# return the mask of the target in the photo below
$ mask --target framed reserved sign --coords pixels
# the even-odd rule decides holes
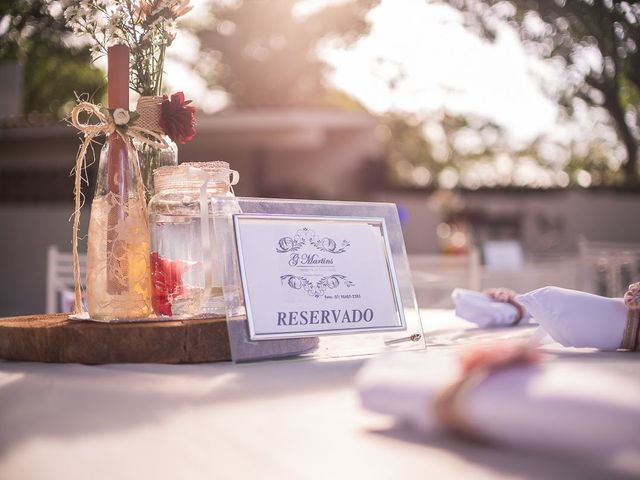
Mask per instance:
[[[341,217],[290,215],[238,214],[233,217],[249,331],[251,340],[270,339],[338,334],[406,330],[406,323],[385,220],[379,217]]]
[[[397,207],[390,203],[272,199],[239,197],[242,213],[233,215],[232,227],[235,233],[237,266],[231,276],[240,275],[246,315],[227,314],[227,322],[232,359],[237,362],[261,361],[276,358],[330,358],[372,354],[398,350],[420,350],[426,347],[420,315],[417,305]]]

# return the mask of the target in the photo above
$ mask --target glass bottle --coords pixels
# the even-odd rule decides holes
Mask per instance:
[[[91,208],[87,255],[87,303],[90,317],[99,320],[134,319],[146,318],[152,313],[150,273],[150,243],[145,198],[137,156],[130,139],[126,140],[115,132],[107,138],[101,152],[95,193]]]
[[[232,185],[238,182],[238,173],[230,169],[227,162],[204,162],[200,163],[186,163],[173,167],[159,167],[154,173],[155,194],[149,205],[151,248],[153,307],[156,315],[181,316],[218,315],[237,315],[242,313],[243,303],[233,234],[232,215],[241,211],[237,200],[232,191]]]

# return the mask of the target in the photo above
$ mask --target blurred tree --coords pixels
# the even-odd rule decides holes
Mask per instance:
[[[0,61],[17,61],[23,66],[23,113],[39,112],[51,113],[61,118],[67,113],[62,109],[67,103],[75,100],[75,93],[88,93],[99,98],[105,85],[104,74],[98,69],[92,66],[90,54],[87,46],[83,44],[74,44],[70,31],[66,28],[63,15],[64,9],[72,2],[69,0],[0,0]]]
[[[624,165],[625,181],[630,184],[638,184],[638,101],[640,97],[640,3],[632,1],[615,0],[437,0],[450,4],[464,13],[468,25],[485,38],[491,40],[495,38],[499,21],[505,21],[517,28],[524,42],[533,47],[544,57],[562,62],[566,70],[566,80],[569,86],[563,103],[570,111],[571,105],[567,100],[578,97],[593,105],[603,106],[609,113],[618,135],[626,150],[626,161]]]
[[[298,0],[249,0],[232,2],[213,0],[211,4],[212,22],[198,32],[204,55],[195,67],[211,84],[222,88],[230,94],[233,104],[248,107],[319,105],[335,104],[354,107],[353,102],[326,87],[324,83],[324,74],[327,67],[320,59],[317,52],[324,42],[334,42],[341,45],[350,45],[368,31],[367,13],[380,0],[348,0],[323,6],[307,13],[300,12],[300,8],[306,2]],[[203,61],[206,57],[212,61]]]
[[[615,133],[609,132],[614,138],[603,138],[599,135],[568,141],[558,142],[546,137],[539,137],[527,144],[516,147],[509,143],[507,133],[498,125],[486,119],[475,116],[437,112],[423,118],[393,112],[382,117],[382,123],[378,130],[378,136],[385,143],[392,183],[402,187],[419,188],[449,188],[460,187],[472,189],[485,188],[562,188],[573,184],[581,187],[615,185],[620,183],[622,172],[618,172],[610,159],[615,141]]]
[[[538,141],[520,149],[515,149],[506,142],[506,134],[500,126],[483,118],[441,112],[422,119],[396,113],[386,115],[381,130],[391,165],[392,180],[400,185],[418,188],[431,187],[446,188],[463,187],[467,188],[520,186],[537,187],[553,185],[539,184],[539,178],[520,179],[517,174],[519,162],[530,161],[535,163]]]

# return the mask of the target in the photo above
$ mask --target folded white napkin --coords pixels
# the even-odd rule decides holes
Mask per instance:
[[[467,423],[487,438],[512,446],[551,451],[570,452],[599,459],[609,459],[614,455],[640,459],[640,382],[630,382],[628,377],[608,370],[586,369],[578,363],[553,363],[547,364],[520,366],[498,371],[465,392],[460,402],[462,414]],[[390,415],[421,430],[430,430],[440,428],[433,414],[434,399],[443,389],[459,378],[460,369],[457,357],[450,353],[439,351],[425,353],[406,352],[387,355],[368,361],[358,374],[357,386],[364,408],[380,413]]]
[[[520,295],[516,298],[553,339],[564,346],[571,347],[589,347],[604,350],[615,350],[621,346],[627,319],[627,308],[621,298],[607,298],[588,293],[551,286],[535,290],[526,294]]]
[[[488,327],[509,326],[514,322],[518,314],[518,310],[511,304],[494,300],[487,295],[483,293],[471,290],[457,288],[452,291],[452,299],[455,306],[455,312],[458,317],[476,324],[481,327]],[[523,317],[519,324],[526,324],[530,322],[531,317],[525,309]]]

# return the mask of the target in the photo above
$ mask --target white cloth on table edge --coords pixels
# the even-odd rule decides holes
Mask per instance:
[[[460,404],[466,421],[489,439],[511,446],[540,450],[571,453],[601,461],[611,460],[621,455],[627,458],[640,458],[640,384],[626,381],[621,375],[611,375],[601,371],[589,371],[579,364],[545,364],[522,366],[496,372],[466,392]],[[460,369],[457,357],[451,352],[438,352],[434,355],[406,352],[390,354],[368,361],[358,375],[356,384],[363,406],[369,410],[391,416],[420,430],[427,431],[440,428],[433,414],[433,404],[436,397],[444,388],[459,378]]]

